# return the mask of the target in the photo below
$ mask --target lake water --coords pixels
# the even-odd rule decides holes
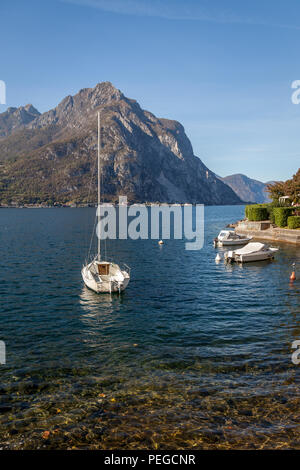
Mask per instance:
[[[300,406],[299,377],[300,367],[291,362],[292,342],[300,339],[300,280],[290,285],[291,264],[300,259],[299,248],[282,244],[274,262],[241,266],[215,264],[216,253],[211,241],[226,224],[243,217],[243,206],[229,207],[209,207],[205,209],[205,247],[200,251],[186,251],[183,240],[169,240],[160,248],[155,240],[107,242],[107,251],[115,260],[129,264],[132,269],[132,280],[123,295],[97,295],[85,288],[82,282],[80,271],[85,258],[94,219],[94,209],[0,209],[1,240],[0,325],[0,340],[6,341],[7,363],[0,366],[0,447],[6,449],[71,448],[108,449],[159,449],[300,448],[299,425]]]

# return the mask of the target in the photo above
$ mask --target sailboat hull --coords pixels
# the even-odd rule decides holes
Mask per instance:
[[[104,279],[108,276],[98,276],[98,279],[95,278],[90,271],[90,266],[85,266],[81,272],[83,280],[86,286],[90,289],[97,293],[115,293],[113,292],[119,293],[125,290],[129,283],[130,278],[128,273],[125,271],[120,271],[119,279],[110,278],[108,279]]]

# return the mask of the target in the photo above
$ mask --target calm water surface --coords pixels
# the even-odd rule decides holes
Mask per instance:
[[[161,248],[156,241],[109,241],[107,254],[132,266],[132,281],[123,295],[96,295],[83,286],[80,271],[86,254],[94,218],[94,209],[0,209],[1,280],[0,285],[0,339],[6,342],[8,364],[0,366],[0,444],[1,448],[30,449],[46,448],[155,449],[300,448],[300,419],[299,367],[291,363],[291,343],[300,337],[300,280],[291,287],[289,280],[292,262],[300,259],[299,248],[281,244],[276,262],[237,266],[216,265],[212,239],[228,223],[243,217],[243,207],[206,207],[205,247],[199,252],[185,251],[184,241],[169,241]]]

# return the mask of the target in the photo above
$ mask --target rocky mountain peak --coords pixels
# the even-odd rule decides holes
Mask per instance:
[[[40,115],[40,113],[32,104],[28,104],[24,106],[24,110],[28,113],[38,116]]]
[[[95,109],[121,100],[125,98],[124,95],[109,82],[103,82],[98,84],[93,88],[87,88],[81,89],[78,93],[73,96],[69,95],[62,100],[58,105],[58,106],[43,114],[35,121],[31,123],[30,128],[41,128],[46,126],[55,124],[56,126],[65,127],[72,129],[79,129],[85,126]]]
[[[181,124],[176,121],[160,118],[149,112],[142,109],[136,101],[126,97],[109,82],[98,83],[94,88],[84,88],[74,95],[68,95],[53,109],[35,117],[23,126],[22,135],[15,129],[10,137],[0,140],[0,162],[6,162],[2,169],[6,189],[2,196],[7,201],[16,190],[22,195],[27,194],[22,200],[44,201],[50,194],[55,201],[62,202],[70,201],[85,202],[88,195],[92,170],[95,166],[97,143],[97,111],[101,110],[101,127],[103,194],[104,200],[117,200],[119,194],[127,196],[130,202],[181,202],[213,204],[233,204],[242,202],[231,188],[218,179],[194,154],[192,146]],[[28,104],[22,111],[32,116],[32,110]],[[4,112],[0,117],[0,131],[3,131],[3,116]],[[15,116],[18,111],[12,111],[8,116]],[[96,192],[96,183],[93,187]]]
[[[15,112],[18,108],[14,107],[8,107],[6,111],[7,114],[11,114]],[[2,114],[4,114],[3,112]]]
[[[98,100],[99,105],[109,103],[113,101],[119,101],[119,100],[124,98],[124,96],[122,92],[112,85],[112,83],[108,81],[104,82],[102,82],[97,84],[91,91],[91,96]]]
[[[18,108],[14,107],[9,107],[5,112],[0,114],[0,137],[7,137],[13,132],[21,129],[37,118],[41,114],[30,104],[25,105]]]

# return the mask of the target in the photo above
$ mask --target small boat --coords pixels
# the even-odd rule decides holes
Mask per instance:
[[[274,258],[274,254],[278,251],[278,248],[274,248],[262,243],[257,242],[253,242],[246,245],[246,246],[240,249],[233,251],[227,251],[224,255],[225,262],[229,263],[236,262],[242,263],[246,262],[259,261],[270,260]]]
[[[219,246],[220,247],[225,246],[244,245],[251,241],[253,237],[247,237],[242,235],[238,235],[234,230],[222,230],[219,234],[217,238],[214,239],[214,245],[215,247]]]
[[[158,244],[161,245],[165,244],[164,243],[164,241],[163,240],[159,240]]]
[[[83,267],[81,272],[83,280],[86,286],[97,293],[103,293],[122,292],[127,286],[130,279],[130,268],[125,264],[121,267],[114,262],[102,259],[100,242],[100,238],[98,235],[98,248],[96,256],[92,260],[92,261],[84,266]],[[100,147],[100,114],[98,111],[98,206],[97,213],[99,228],[98,233],[101,234],[100,227],[101,220],[100,213],[100,194],[101,170]]]

